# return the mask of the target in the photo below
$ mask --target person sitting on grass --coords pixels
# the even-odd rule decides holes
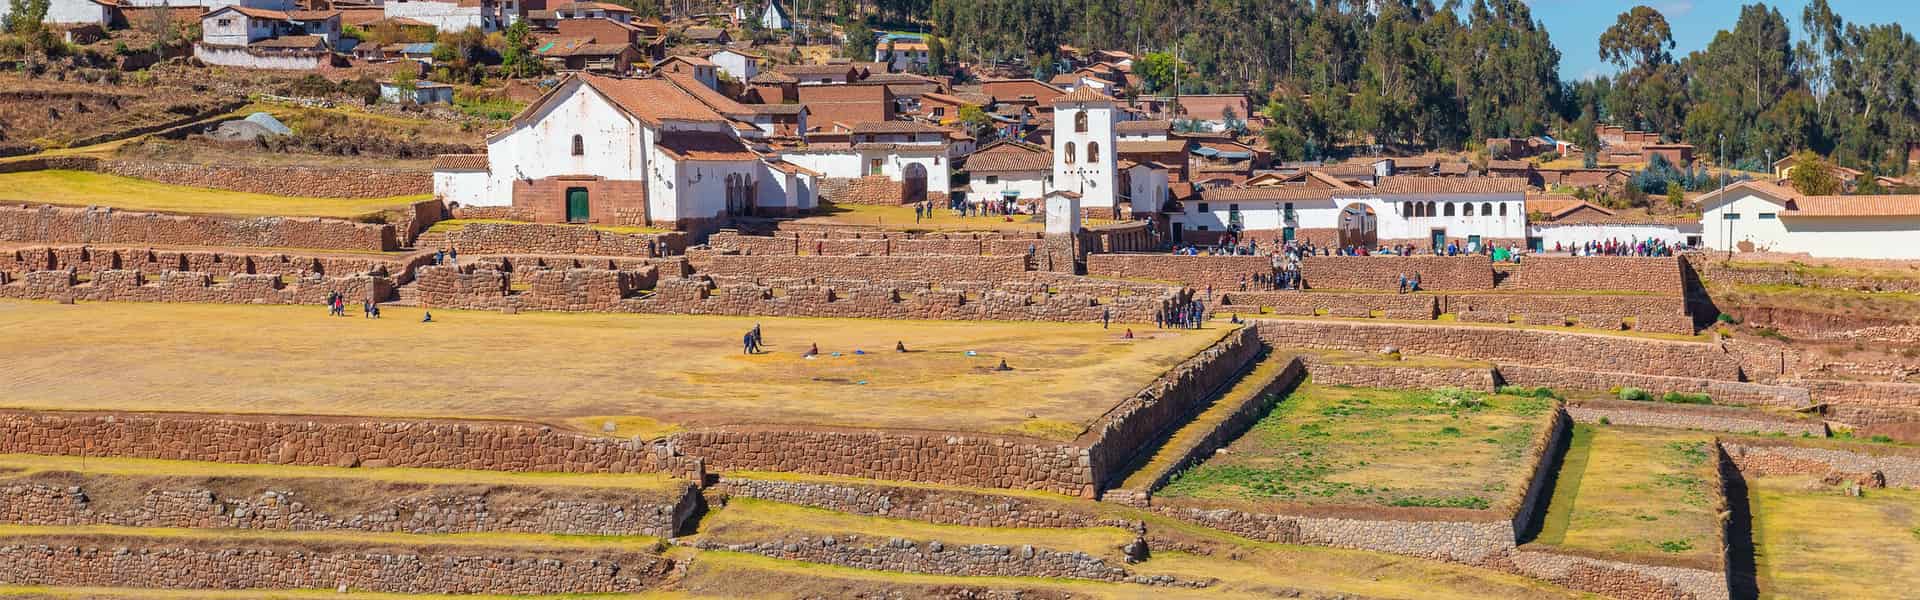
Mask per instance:
[[[808,351],[803,354],[803,357],[813,357],[819,355],[820,351],[818,347],[817,343],[812,343]]]
[[[898,353],[904,353],[908,352],[907,348],[904,345],[903,339],[902,341],[897,341],[895,351]]]

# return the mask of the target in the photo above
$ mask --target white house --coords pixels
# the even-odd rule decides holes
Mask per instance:
[[[738,135],[741,124],[720,114],[666,78],[625,79],[578,73],[569,76],[511,120],[507,128],[488,137],[484,179],[473,175],[473,164],[453,161],[445,172],[435,168],[436,197],[472,206],[515,206],[540,222],[581,222],[665,227],[700,232],[712,231],[736,215],[793,215],[813,208],[816,172],[763,157],[747,146]]]
[[[1036,206],[1052,188],[1053,154],[1045,147],[1016,140],[1002,140],[982,147],[968,156],[966,167],[970,177],[968,201],[976,204],[989,199],[998,199]]]
[[[427,81],[416,81],[404,86],[397,82],[389,80],[378,82],[381,100],[387,102],[394,103],[424,105],[431,104],[452,104],[454,96],[454,89],[451,85]]]
[[[1126,183],[1127,199],[1130,210],[1136,215],[1161,212],[1169,196],[1169,175],[1167,167],[1148,161],[1123,160],[1119,164]]]
[[[874,62],[887,63],[891,72],[904,72],[913,71],[917,67],[926,67],[930,62],[930,53],[928,45],[925,41],[909,38],[897,38],[890,40],[883,40],[876,46]]]
[[[433,25],[439,32],[456,32],[471,28],[489,32],[506,27],[506,14],[518,14],[517,4],[509,11],[492,0],[386,0],[382,5],[385,18],[407,18]]]
[[[1525,202],[1526,181],[1508,178],[1385,177],[1372,188],[1351,187],[1342,189],[1310,185],[1220,188],[1203,191],[1199,200],[1186,202],[1181,213],[1172,217],[1176,239],[1207,244],[1229,232],[1238,232],[1243,239],[1306,240],[1317,244],[1366,245],[1412,244],[1422,248],[1443,248],[1450,242],[1469,246],[1482,243],[1523,244],[1527,234]]]
[[[777,0],[769,0],[758,18],[761,29],[774,30],[784,30],[791,29],[793,25],[792,20]]]
[[[783,150],[782,159],[831,178],[854,178],[879,175],[903,184],[903,194],[908,200],[924,197],[926,193],[951,194],[951,163],[956,151],[947,130],[922,123],[902,121],[875,121],[852,124],[849,133],[850,142],[845,144],[824,143]]]
[[[1130,120],[1117,122],[1114,126],[1117,142],[1139,142],[1143,141],[1162,142],[1169,140],[1171,128],[1171,122],[1166,120]]]
[[[337,13],[332,14],[301,12],[307,20],[296,21],[287,12],[228,5],[202,15],[202,39],[194,45],[195,57],[205,64],[260,69],[305,70],[319,69],[332,63],[332,48],[330,39],[337,39],[339,18]],[[322,28],[333,27],[331,33],[308,34],[301,23],[312,24]]]
[[[759,64],[766,58],[760,55],[732,49],[723,49],[708,56],[707,60],[715,66],[719,72],[724,73],[736,81],[744,83],[759,74]]]
[[[1704,195],[1695,200],[1702,213],[1701,236],[1704,245],[1715,250],[1765,251],[1809,254],[1814,257],[1898,259],[1920,259],[1920,195],[1811,196],[1768,182],[1746,181]]]
[[[50,0],[43,22],[55,25],[71,25],[94,24],[105,28],[110,26],[114,20],[117,4],[111,0]],[[11,12],[11,2],[0,2],[0,21],[4,20]]]
[[[1110,209],[1116,207],[1116,198],[1125,193],[1117,188],[1117,149],[1114,131],[1115,105],[1112,98],[1083,87],[1053,99],[1054,133],[1052,142],[1054,161],[1053,180],[1055,188],[1079,194],[1081,209]]]
[[[297,0],[115,0],[118,6],[130,8],[153,7],[170,7],[174,8],[191,7],[201,7],[211,10],[227,6],[241,6],[258,9],[288,11],[298,9]]]

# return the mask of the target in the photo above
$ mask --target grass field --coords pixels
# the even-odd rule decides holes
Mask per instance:
[[[1794,599],[1914,598],[1914,582],[1920,581],[1920,491],[1895,489],[1869,490],[1860,498],[1845,496],[1838,487],[1823,486],[1812,477],[1762,477],[1749,479],[1757,575],[1761,598]]]
[[[1708,560],[1718,556],[1722,538],[1711,433],[1585,424],[1576,426],[1549,506],[1547,518],[1537,541],[1552,545],[1616,554],[1647,557],[1652,562],[1675,559]]]
[[[678,426],[755,423],[918,428],[1007,433],[1070,441],[1093,419],[1224,335],[1226,328],[1152,331],[1133,341],[1093,324],[903,321],[546,313],[509,315],[488,312],[434,311],[435,323],[423,324],[420,309],[391,308],[382,320],[325,317],[320,307],[173,304],[0,302],[0,363],[0,406],[45,409],[145,410],[530,419],[602,433],[605,421],[615,421],[614,436],[653,435]],[[756,323],[762,324],[768,353],[743,356],[739,340]],[[809,344],[819,344],[823,357],[802,359]],[[893,353],[896,340],[912,352]],[[1013,370],[994,371],[1003,358]]]
[[[1471,393],[1483,401],[1478,406],[1450,406],[1441,393],[1319,386],[1310,382],[1300,386],[1223,452],[1184,472],[1158,493],[1162,496],[1328,504],[1356,504],[1487,509],[1526,483],[1528,449],[1536,433],[1550,424],[1552,400]]]
[[[290,197],[180,186],[145,180],[84,171],[49,170],[8,173],[0,173],[0,200],[80,206],[103,206],[126,210],[252,216],[304,216],[348,218],[403,206],[427,196],[403,196],[367,199],[338,199]]]

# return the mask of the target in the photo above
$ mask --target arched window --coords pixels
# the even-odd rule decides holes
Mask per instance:
[[[1075,133],[1086,133],[1088,130],[1088,117],[1085,110],[1078,110],[1075,115]],[[1089,158],[1091,161],[1091,154]]]
[[[1099,160],[1099,154],[1100,150],[1097,142],[1089,142],[1087,146],[1086,158],[1089,163],[1097,163]]]
[[[1423,202],[1421,205],[1421,217],[1431,217],[1435,216],[1435,206],[1433,202]]]
[[[571,148],[571,154],[574,156],[580,156],[584,155],[584,143],[581,135],[575,135],[572,137]]]
[[[1064,162],[1067,164],[1074,164],[1076,161],[1075,147],[1073,142],[1067,142],[1065,145],[1065,149]]]
[[[1493,216],[1493,208],[1492,204],[1488,203],[1483,203],[1481,213],[1482,216]]]
[[[1444,204],[1444,216],[1451,217],[1455,216],[1455,205],[1449,202]]]
[[[1463,207],[1463,216],[1469,217],[1474,216],[1475,212],[1474,207],[1471,203],[1466,203]]]
[[[1507,203],[1499,203],[1499,215],[1503,217],[1508,216],[1508,207]]]

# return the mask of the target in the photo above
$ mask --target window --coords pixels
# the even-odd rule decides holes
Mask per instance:
[[[1099,146],[1097,142],[1089,142],[1087,149],[1087,161],[1090,163],[1096,163],[1099,159]]]
[[[1088,130],[1088,116],[1084,110],[1080,110],[1075,112],[1075,133],[1086,133]]]
[[[1481,213],[1479,213],[1483,216],[1493,216],[1493,209],[1491,204],[1487,203],[1483,203]]]
[[[1209,205],[1203,202],[1197,204],[1198,211],[1202,213],[1209,212]]]
[[[992,184],[999,184],[999,179],[997,175],[987,175],[986,178],[986,183],[991,185]]]
[[[1076,161],[1075,145],[1071,142],[1067,142],[1065,146],[1064,162],[1067,164],[1074,164]]]
[[[571,154],[574,156],[584,156],[584,143],[581,135],[573,135],[571,142]]]
[[[875,175],[882,174],[883,168],[883,159],[876,158],[870,160],[870,173],[868,174]]]
[[[1474,206],[1470,203],[1466,203],[1463,208],[1463,216],[1467,216],[1469,217],[1474,216]]]
[[[1726,213],[1723,217],[1724,220],[1732,221],[1733,220],[1740,220],[1742,214],[1738,213]]]
[[[1499,215],[1503,217],[1508,216],[1508,207],[1507,203],[1503,203],[1499,204]]]
[[[1198,228],[1199,231],[1209,231],[1209,226],[1207,225],[1199,225]]]
[[[222,18],[217,20],[217,25],[222,27],[226,27],[231,26],[231,19]]]
[[[1761,220],[1769,220],[1777,218],[1777,213],[1758,213],[1757,218]]]
[[[945,107],[937,107],[932,110],[932,115],[937,118],[943,118],[945,115]]]

